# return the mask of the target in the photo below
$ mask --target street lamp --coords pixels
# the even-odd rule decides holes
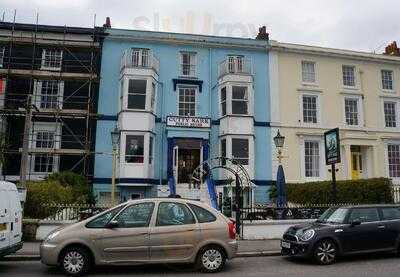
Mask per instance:
[[[279,129],[278,130],[277,135],[273,138],[275,145],[278,150],[278,155],[277,155],[279,162],[280,165],[283,157],[282,154],[282,148],[284,144],[285,137],[281,135]]]
[[[120,137],[120,132],[116,125],[113,131],[111,131],[112,151],[112,178],[111,199],[112,205],[115,205],[115,187],[116,167],[116,157],[118,152]]]

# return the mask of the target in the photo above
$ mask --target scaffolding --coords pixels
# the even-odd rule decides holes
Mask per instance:
[[[23,148],[18,146],[24,133],[16,134],[12,123],[24,121],[28,115],[28,110],[32,106],[32,121],[28,136],[29,144],[28,152],[29,162],[29,168],[23,174],[27,174],[27,180],[34,179],[36,170],[32,170],[33,159],[42,155],[49,157],[53,164],[55,159],[59,168],[61,159],[67,159],[73,155],[73,165],[70,160],[65,164],[71,164],[70,168],[62,168],[65,170],[78,171],[90,181],[93,177],[94,133],[96,127],[98,90],[101,50],[101,45],[104,33],[102,28],[95,27],[95,16],[93,28],[81,28],[62,26],[56,26],[38,25],[38,14],[35,24],[23,24],[15,22],[16,11],[12,22],[0,22],[0,52],[4,46],[2,62],[0,69],[0,79],[5,81],[5,91],[0,97],[0,115],[2,119],[1,132],[6,139],[12,143],[8,144],[3,151],[7,158],[23,152]],[[45,48],[61,51],[61,62],[59,70],[50,69],[43,66]],[[44,140],[41,133],[41,141],[38,145],[38,135],[34,126],[44,123],[54,126],[54,130],[48,130],[52,135]],[[25,83],[25,91],[18,91],[18,86],[11,88],[11,81]],[[44,81],[50,88],[50,94],[42,94],[38,86],[42,86]],[[25,51],[31,51],[31,58],[21,57],[21,48]],[[64,85],[67,81],[71,88],[66,96]],[[49,169],[37,174],[41,176],[49,174]],[[6,178],[8,164],[5,162],[6,173],[3,172],[3,178]],[[56,95],[52,94],[52,89],[58,91]],[[52,87],[54,81],[58,87]]]

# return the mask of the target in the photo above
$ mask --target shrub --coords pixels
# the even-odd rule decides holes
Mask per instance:
[[[390,179],[382,178],[374,178],[370,179],[351,180],[341,181],[337,181],[337,202],[342,203],[369,204],[378,203],[393,203],[392,191],[391,187],[392,185]],[[331,181],[323,181],[319,182],[312,182],[292,184],[286,184],[288,201],[299,204],[323,204],[332,203],[331,192]]]
[[[79,202],[91,203],[91,204],[95,203],[91,189],[84,176],[75,173],[70,171],[64,171],[60,172],[54,173],[48,176],[47,180],[52,181],[56,181],[61,185],[65,187],[71,187],[73,192],[74,198]]]
[[[44,181],[27,182],[27,196],[26,201],[24,205],[24,217],[29,218],[42,219],[55,212],[46,208],[45,205],[50,204],[66,204],[77,203],[76,199],[75,199],[72,187],[68,186],[63,186],[57,181],[44,180]]]

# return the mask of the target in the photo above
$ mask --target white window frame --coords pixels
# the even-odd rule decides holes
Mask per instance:
[[[148,110],[149,100],[148,98],[149,96],[148,92],[149,88],[148,84],[149,82],[148,78],[127,78],[122,82],[126,84],[125,85],[126,104],[124,105],[127,110],[140,111],[144,111]],[[145,81],[146,83],[145,94],[137,93],[129,93],[129,84],[130,80],[137,81]],[[143,109],[141,108],[129,108],[129,95],[144,95],[145,99],[145,104]]]
[[[227,58],[227,63],[228,61],[227,68],[227,72],[230,73],[240,73],[244,72],[245,61],[243,55],[228,55]]]
[[[345,94],[343,98],[343,118],[344,126],[348,127],[349,128],[359,128],[364,126],[364,118],[363,103],[363,99],[362,95],[346,94]],[[357,101],[358,124],[356,125],[351,125],[347,124],[346,115],[346,110],[345,105],[346,99],[358,100]]]
[[[180,51],[179,56],[179,71],[180,69],[179,75],[183,77],[194,78],[196,77],[197,71],[196,73],[197,61],[197,54],[196,52],[186,51]],[[189,55],[190,62],[189,65],[189,74],[184,74],[184,68],[183,59],[183,55]]]
[[[4,63],[5,47],[6,46],[0,46],[0,68],[2,68]]]
[[[61,143],[61,125],[57,123],[49,122],[35,122],[31,136],[30,142],[29,144],[31,149],[60,149]],[[50,150],[48,154],[33,154],[30,160],[29,173],[37,175],[47,175],[56,172],[58,172],[59,168],[59,156],[50,153]],[[53,167],[51,172],[39,172],[35,171],[35,162],[36,156],[40,156],[42,155],[48,155],[53,157]],[[37,140],[37,134],[40,132],[54,132],[54,140],[52,148],[39,148],[36,146]]]
[[[121,147],[123,147],[123,163],[129,165],[142,165],[149,162],[148,155],[146,158],[146,148],[148,149],[148,147],[146,147],[146,135],[145,133],[135,133],[127,132],[123,134],[124,138],[124,142],[123,146],[121,143]],[[142,137],[143,139],[143,155],[127,155],[127,147],[126,149],[127,143],[127,137],[129,136],[133,136]],[[142,157],[144,161],[140,162],[130,162],[126,161],[126,157],[129,156]]]
[[[392,179],[396,183],[400,183],[400,176],[398,177],[391,177],[390,174],[389,156],[389,145],[396,145],[400,147],[400,141],[396,140],[392,140],[394,141],[388,141],[385,145],[385,159],[386,163],[387,177]]]
[[[400,130],[400,99],[396,97],[384,96],[382,96],[381,99],[381,105],[382,123],[383,129],[389,131],[396,131]],[[396,127],[386,127],[386,121],[385,110],[384,108],[385,102],[390,102],[395,103],[396,121]]]
[[[230,87],[231,96],[230,98],[230,102],[229,102],[231,107],[230,112],[231,110],[231,115],[240,116],[247,116],[251,114],[250,103],[251,103],[250,98],[249,88],[247,85],[243,85],[233,84]],[[236,113],[233,112],[233,103],[234,101],[238,101],[245,102],[247,107],[247,113],[242,114]],[[243,99],[237,99],[233,98],[233,87],[240,87],[245,88],[245,98]]]
[[[321,114],[320,97],[320,93],[306,92],[301,92],[299,96],[300,117],[300,122],[301,122],[303,126],[310,126],[315,127],[321,125]],[[316,99],[316,109],[317,109],[316,113],[317,121],[316,123],[310,122],[305,122],[304,119],[303,98],[305,97],[315,97]]]
[[[198,86],[184,85],[178,85],[177,88],[177,115],[179,116],[192,117],[196,117],[197,115],[197,111],[198,93],[199,89]],[[194,104],[194,115],[181,115],[179,111],[180,99],[180,90],[182,89],[194,89],[194,95],[195,99]],[[191,103],[189,102],[183,102],[186,103]]]
[[[301,80],[302,84],[309,85],[317,85],[318,81],[317,80],[317,64],[315,61],[307,60],[302,60],[301,63]],[[304,67],[302,67],[306,64],[313,64],[314,76],[314,81],[305,80],[304,78],[305,74],[309,74],[311,73],[304,72]]]
[[[42,70],[48,70],[57,71],[61,71],[63,59],[63,50],[55,49],[43,49],[42,52],[41,69]],[[46,63],[46,55],[48,51],[54,51],[60,52],[60,57],[59,66],[47,66]]]
[[[150,49],[144,48],[132,48],[131,51],[132,51],[131,60],[133,66],[136,67],[142,67],[146,68],[151,66],[151,60],[150,62],[151,57],[151,53]]]
[[[49,79],[47,80],[43,79],[41,80],[35,80],[34,83],[35,100],[34,102],[37,108],[45,110],[46,109],[62,109],[63,105],[64,85],[64,81],[54,80]],[[51,94],[42,94],[43,84],[43,82],[47,82],[48,81],[53,81],[58,83],[58,91],[57,95],[54,95],[57,99],[56,107],[41,107],[45,102],[42,101],[42,96],[46,96],[47,95],[51,96]]]
[[[343,64],[341,67],[342,85],[344,88],[355,89],[357,88],[357,80],[358,82],[357,73],[357,67],[355,65]],[[353,86],[346,84],[345,85],[344,70],[345,67],[353,68],[353,78],[354,84]]]
[[[399,105],[398,101],[388,100],[389,99],[384,99],[382,102],[382,106],[384,123],[384,127],[388,129],[398,129],[399,127]],[[394,104],[394,112],[395,126],[387,126],[385,108],[385,104],[388,103]]]
[[[321,136],[301,136],[300,139],[300,164],[301,174],[303,181],[308,182],[325,180],[326,176],[325,160],[324,145],[323,137]],[[319,176],[317,177],[306,177],[305,162],[305,142],[308,141],[317,142],[319,146]]]
[[[387,92],[391,93],[395,92],[395,71],[391,69],[387,69],[385,68],[380,70],[380,86],[383,92]],[[391,89],[385,88],[384,87],[384,79],[383,72],[387,71],[385,72],[391,72],[391,76],[392,80],[391,79],[392,87]]]

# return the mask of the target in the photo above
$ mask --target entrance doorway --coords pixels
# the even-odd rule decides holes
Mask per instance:
[[[352,175],[351,175],[353,180],[355,180],[360,179],[363,175],[363,158],[360,146],[351,146],[351,164],[352,172],[351,170]]]
[[[201,150],[201,144],[199,140],[187,139],[181,139],[176,142],[176,146],[174,148],[174,159],[173,163],[174,167],[174,176],[177,184],[189,184],[191,181],[191,176],[193,172],[200,164],[202,159]]]

